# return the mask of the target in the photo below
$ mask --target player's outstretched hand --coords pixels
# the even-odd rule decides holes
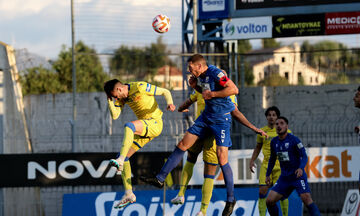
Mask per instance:
[[[250,163],[249,168],[252,173],[254,173],[254,168],[256,168],[256,163],[255,165],[254,161],[251,160]]]
[[[167,110],[172,111],[173,112],[176,108],[177,107],[173,104],[169,104],[168,106],[167,104]]]
[[[191,76],[189,79],[189,85],[193,88],[195,88],[197,84],[197,78],[195,76]]]
[[[203,98],[206,100],[208,100],[212,98],[212,92],[209,90],[204,90],[202,93]]]
[[[297,178],[301,177],[303,174],[303,170],[300,168],[298,168],[295,172]]]
[[[271,180],[270,176],[266,176],[265,183],[269,186],[271,186]]]
[[[266,136],[264,137],[269,138],[268,134],[262,130],[257,128],[255,132],[260,135],[262,136]]]

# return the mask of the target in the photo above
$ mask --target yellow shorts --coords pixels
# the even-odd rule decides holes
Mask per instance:
[[[277,159],[274,167],[270,176],[271,180],[271,184],[274,185],[276,181],[277,181],[280,176],[281,173],[280,164],[278,160]],[[268,166],[268,161],[263,161],[260,170],[259,181],[259,185],[267,185],[265,181],[266,179],[266,173]]]
[[[141,148],[145,146],[145,144],[146,144],[156,137],[160,135],[163,129],[163,123],[162,119],[145,119],[147,120],[142,119],[140,120],[143,124],[143,130],[140,137],[140,135],[134,135],[134,140],[132,146],[133,149],[137,151]]]
[[[213,165],[218,165],[218,161],[216,151],[216,142],[214,136],[210,136],[210,137],[202,139],[199,139],[193,144],[194,145],[187,150],[197,155],[202,151],[203,151],[203,161],[206,163]]]

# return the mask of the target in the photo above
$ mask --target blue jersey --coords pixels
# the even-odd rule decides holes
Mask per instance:
[[[225,97],[223,98],[213,98],[209,100],[205,100],[205,108],[203,112],[203,115],[210,120],[223,120],[225,114],[228,114],[233,111],[235,107],[230,98],[231,97]],[[198,85],[204,90],[219,91],[225,88],[220,84],[222,79],[226,77],[226,76],[220,69],[213,65],[209,65],[207,71],[198,78]]]
[[[281,170],[281,176],[288,177],[296,177],[295,172],[298,168],[302,168],[305,176],[304,168],[307,162],[307,156],[304,147],[299,138],[292,134],[288,133],[284,140],[280,140],[278,136],[272,139],[270,144],[271,148],[271,153],[270,157],[267,171],[266,176],[270,176],[272,170],[277,158],[279,159]]]

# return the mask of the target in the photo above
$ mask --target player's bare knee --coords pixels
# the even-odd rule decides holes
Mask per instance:
[[[301,199],[305,205],[311,205],[309,204],[313,203],[313,201],[311,197],[310,193],[305,193],[300,195]]]
[[[259,188],[259,195],[263,196],[267,196],[266,195],[268,191],[268,188],[265,186],[263,186]]]
[[[223,155],[218,155],[218,159],[219,165],[223,166],[224,165],[227,163],[228,163],[228,162],[227,158]]]
[[[273,198],[267,197],[266,200],[266,205],[268,206],[272,206],[276,204],[275,200],[271,199]]]

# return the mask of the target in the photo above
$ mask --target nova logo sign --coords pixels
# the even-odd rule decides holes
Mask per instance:
[[[223,35],[224,39],[239,39],[262,38],[268,38],[272,37],[272,24],[271,17],[256,17],[254,18],[242,18],[230,20],[224,20],[223,23]]]
[[[38,173],[40,173],[49,179],[54,179],[58,177],[59,174],[62,178],[69,179],[74,179],[78,178],[83,175],[86,170],[89,173],[91,177],[96,178],[101,178],[105,173],[105,178],[113,178],[117,173],[116,168],[110,168],[106,174],[105,172],[109,162],[110,161],[106,160],[102,161],[99,167],[95,168],[90,160],[83,160],[79,161],[75,160],[67,160],[60,163],[58,163],[55,161],[48,161],[47,166],[43,166],[37,162],[33,161],[29,161],[27,165],[27,179],[32,180],[37,178]]]

